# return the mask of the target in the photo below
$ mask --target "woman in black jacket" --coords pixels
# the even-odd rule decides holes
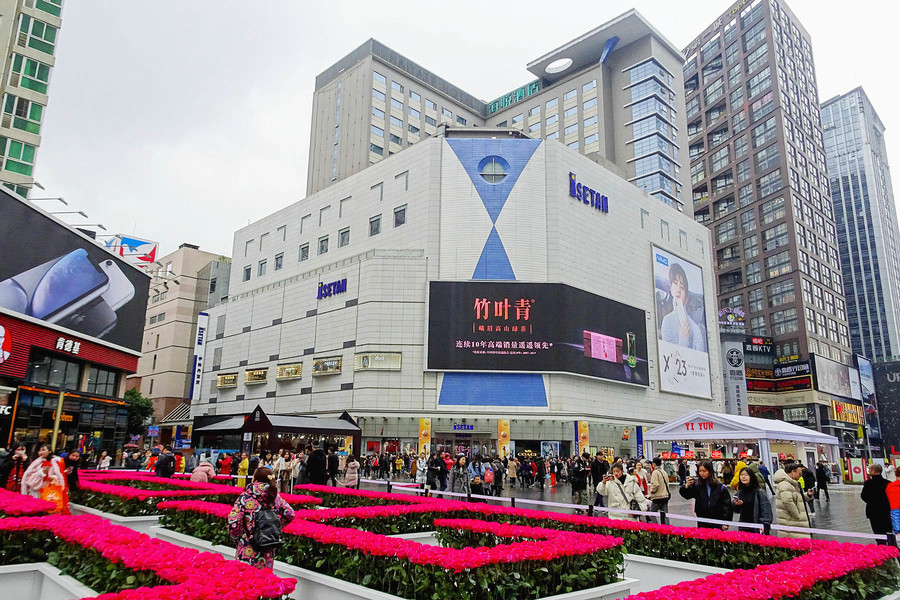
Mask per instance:
[[[706,460],[699,463],[698,470],[699,479],[694,477],[688,477],[685,485],[679,489],[680,495],[686,499],[695,499],[694,510],[697,517],[701,518],[731,521],[733,516],[732,509],[731,497],[726,487],[716,479],[711,461]],[[720,528],[727,529],[727,526],[710,523],[698,522],[698,527],[705,528]]]
[[[739,521],[743,523],[772,524],[773,520],[773,513],[771,504],[765,491],[759,487],[759,481],[753,472],[748,468],[743,468],[739,474],[739,483],[738,492],[732,501],[734,511],[739,513]],[[741,531],[759,534],[760,530],[752,528],[741,528]]]

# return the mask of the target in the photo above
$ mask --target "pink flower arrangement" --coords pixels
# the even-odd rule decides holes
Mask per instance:
[[[418,503],[298,511],[296,520],[285,528],[285,534],[307,537],[323,544],[338,544],[370,555],[388,556],[418,564],[433,565],[456,572],[485,565],[526,560],[544,560],[599,551],[621,545],[621,538],[555,529],[515,525],[475,519],[439,518],[443,514],[464,512],[474,515],[515,517],[572,526],[604,528],[722,543],[747,544],[793,551],[802,555],[789,560],[748,570],[738,570],[631,596],[628,600],[667,600],[671,599],[702,600],[713,597],[739,597],[743,600],[765,600],[789,598],[818,584],[861,570],[875,568],[900,555],[897,548],[806,539],[783,538],[743,532],[679,527],[479,504],[402,496]],[[326,522],[337,519],[389,519],[411,514],[433,514],[435,527],[449,527],[513,538],[527,538],[532,541],[501,545],[493,548],[468,548],[461,550],[431,546],[354,529],[329,526]],[[191,511],[226,518],[228,510],[224,505],[205,502],[163,502],[158,507]],[[304,490],[321,493],[354,494],[359,491],[315,486],[301,486]],[[369,492],[374,498],[395,500],[398,495]]]
[[[413,504],[423,503],[444,502],[444,500],[428,496],[417,496],[410,494],[402,494],[388,493],[366,490],[351,488],[338,488],[329,486],[310,484],[296,485],[293,489],[302,491],[313,492],[343,496],[350,496],[375,500],[401,502]]]
[[[9,517],[36,516],[44,514],[50,514],[56,510],[56,504],[38,499],[31,496],[0,489],[0,515],[4,515]]]
[[[121,591],[98,596],[96,600],[258,600],[262,598],[279,598],[294,591],[296,580],[279,578],[270,570],[260,570],[214,553],[205,553],[171,544],[111,523],[99,517],[86,515],[76,516],[51,515],[43,517],[26,517],[0,520],[0,531],[15,532],[47,531],[65,542],[96,550],[107,560],[136,571],[150,571],[172,585]]]
[[[196,498],[216,495],[239,496],[243,489],[235,486],[210,483],[196,482],[145,475],[136,475],[130,472],[88,471],[80,482],[81,489],[88,492],[113,495],[126,500],[145,501],[152,498]],[[127,485],[116,485],[102,482],[142,482],[166,485],[178,489],[164,490],[148,490],[131,487]],[[322,499],[312,496],[291,494],[280,495],[290,504],[322,504]]]
[[[610,549],[622,545],[622,539],[595,534],[587,534],[471,520],[444,520],[434,523],[439,526],[452,527],[495,534],[501,537],[528,537],[539,541],[520,542],[489,547],[455,549],[423,544],[413,541],[394,538],[354,529],[333,527],[305,520],[299,518],[285,528],[285,533],[309,538],[324,544],[335,544],[370,555],[392,557],[418,564],[434,566],[459,573],[465,570],[501,563],[514,563],[522,561],[549,561],[568,556],[582,555]]]

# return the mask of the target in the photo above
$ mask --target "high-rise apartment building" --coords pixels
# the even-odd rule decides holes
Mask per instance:
[[[199,312],[220,301],[222,293],[228,295],[230,260],[219,255],[203,251],[196,246],[185,243],[177,250],[159,259],[152,274],[142,349],[143,354],[138,363],[137,375],[140,379],[140,392],[153,401],[155,418],[157,423],[183,403],[190,402],[190,387],[193,370],[194,340]]]
[[[720,306],[743,309],[751,335],[773,338],[776,362],[804,360],[812,353],[843,363],[852,364],[837,233],[829,188],[813,58],[809,35],[785,3],[778,0],[742,0],[728,10],[686,48],[684,72],[691,181],[694,218],[712,229]]]
[[[682,190],[687,184],[687,175],[679,170],[687,161],[686,127],[680,51],[667,40],[634,9],[527,64],[532,80],[493,101],[483,102],[371,38],[317,77],[314,96],[307,193],[314,194],[434,134],[442,122],[454,127],[505,127],[518,129],[535,138],[554,139],[609,168],[667,204],[683,209]]]
[[[851,344],[854,352],[878,361],[900,354],[900,261],[898,257],[898,223],[884,139],[884,126],[862,88],[858,88],[823,103],[821,108],[825,150],[845,287]]]
[[[4,61],[0,90],[2,97],[2,111],[0,121],[0,183],[26,197],[34,181],[33,174],[37,151],[41,141],[42,125],[48,100],[48,90],[51,73],[55,62],[55,52],[61,20],[62,0],[0,0],[0,43],[4,43],[3,52]]]

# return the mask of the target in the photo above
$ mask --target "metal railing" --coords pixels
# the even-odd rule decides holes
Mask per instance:
[[[508,504],[513,508],[529,505],[579,511],[588,516],[597,516],[598,511],[611,518],[620,518],[625,515],[653,519],[657,523],[679,527],[697,527],[700,523],[739,528],[743,530],[754,529],[763,534],[770,535],[780,532],[847,538],[888,545],[898,546],[897,534],[874,534],[815,528],[807,528],[773,524],[762,524],[720,520],[677,514],[666,511],[639,511],[616,509],[600,506],[553,502],[533,499],[499,496],[492,496],[436,490],[432,490],[424,484],[399,483],[386,480],[360,479],[359,482],[385,486],[387,492],[413,493],[419,495],[460,498],[467,502],[478,501],[497,502],[503,505]],[[673,521],[692,523],[690,525],[676,525]]]

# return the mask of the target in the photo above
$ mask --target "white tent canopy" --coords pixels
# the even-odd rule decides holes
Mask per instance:
[[[649,432],[645,432],[643,436],[645,441],[714,440],[745,440],[749,439],[811,443],[831,445],[839,445],[840,441],[835,437],[802,427],[777,420],[715,413],[698,410],[689,413],[675,420],[655,428]]]

